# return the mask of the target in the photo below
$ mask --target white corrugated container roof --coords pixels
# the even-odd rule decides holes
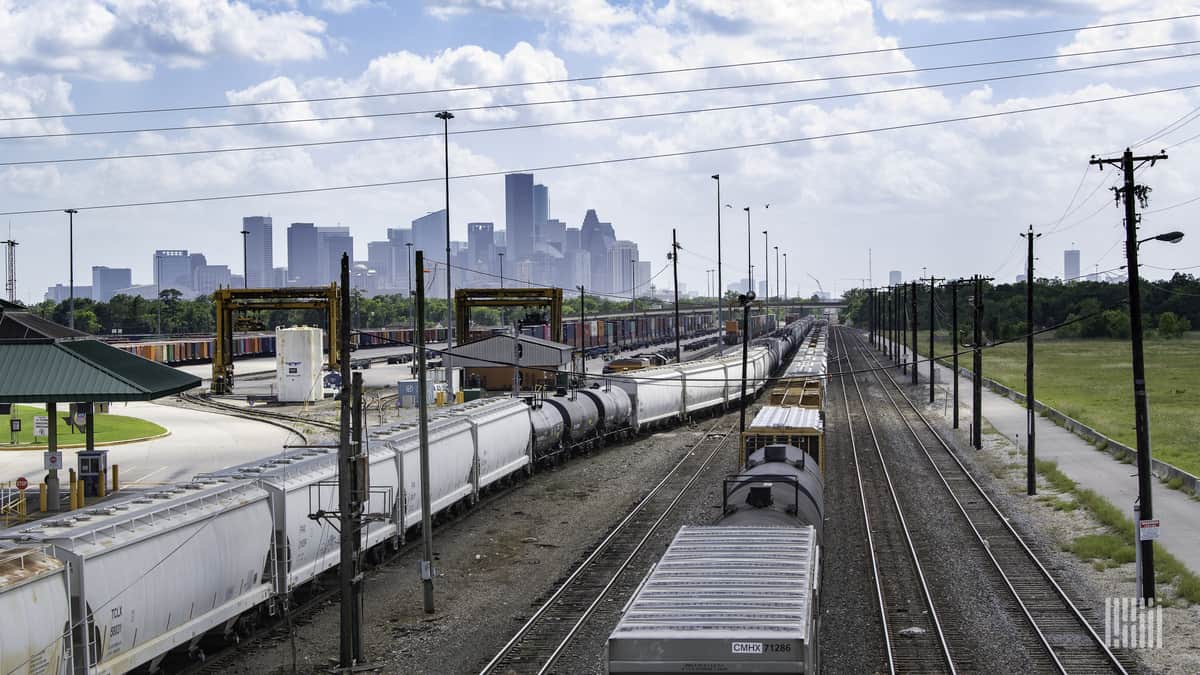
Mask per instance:
[[[819,410],[813,408],[770,406],[763,406],[747,428],[747,430],[779,428],[812,428],[818,431],[823,430],[823,424]]]
[[[615,639],[726,638],[732,639],[760,636],[770,639],[808,639],[815,538],[812,527],[797,528],[686,526],[681,529],[624,614],[611,638]]]

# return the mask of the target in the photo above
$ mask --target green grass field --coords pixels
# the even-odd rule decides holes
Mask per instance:
[[[1129,341],[1101,339],[1056,339],[1039,336],[1035,344],[1035,395],[1037,399],[1131,447],[1136,444],[1134,432],[1131,351]],[[1181,339],[1170,340],[1152,339],[1145,341],[1145,356],[1150,407],[1151,438],[1154,457],[1200,475],[1200,373],[1200,334],[1191,333]],[[1025,345],[1023,341],[984,349],[983,374],[1021,392],[1025,389]],[[928,350],[928,332],[919,335],[920,352]],[[936,350],[941,355],[950,351],[950,343],[939,340]],[[960,366],[970,368],[970,355],[961,355]]]
[[[154,423],[137,418],[111,414],[97,414],[96,419],[95,443],[123,441],[160,435],[166,433],[166,429]],[[17,435],[18,444],[28,445],[33,443],[33,416],[38,415],[45,415],[45,410],[29,406],[16,405],[13,409],[16,417],[20,419],[22,429]],[[58,411],[57,429],[59,446],[85,443],[85,435],[81,432],[74,432],[63,419],[66,415],[62,405]],[[9,443],[12,436],[8,431],[10,417],[1,417],[3,426],[0,430],[0,443]],[[45,445],[46,439],[38,438],[38,445]],[[0,444],[0,448],[6,447]]]

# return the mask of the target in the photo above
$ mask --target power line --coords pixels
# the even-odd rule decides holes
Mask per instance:
[[[545,106],[550,105],[645,98],[672,95],[702,93],[798,84],[807,84],[997,65],[1053,59],[1197,44],[1200,40],[1178,42],[1071,53],[889,71],[762,82],[711,86],[647,92],[507,103],[451,108],[456,113]],[[204,130],[321,122],[432,115],[444,109],[440,108],[287,119],[213,123],[207,124],[64,132],[0,136],[0,141],[54,138],[133,134],[138,133]],[[1102,64],[1011,76],[962,81],[961,84],[1027,77],[1040,74],[1051,74],[1190,57],[1197,54],[1175,54],[1161,57],[1108,64]]]
[[[883,48],[774,59],[634,72],[485,85],[476,85],[370,94],[304,98],[257,102],[181,106],[5,117],[1,121],[18,121],[91,117],[246,108],[306,103],[313,103],[450,93],[619,79],[668,74],[674,74],[808,61],[936,48],[1035,37],[1173,21],[1200,17],[1199,13],[1048,30]]]
[[[1185,54],[1148,59],[999,76],[870,91],[835,94],[722,106],[582,119],[439,132],[428,132],[367,138],[301,142],[211,149],[53,159],[0,162],[0,166],[15,166],[172,157],[205,155],[222,153],[330,146],[360,143],[418,139],[451,135],[463,135],[564,126],[590,123],[622,121],[744,109],[906,92],[1063,73],[1135,64],[1151,61],[1199,56],[1200,54]]]
[[[738,144],[708,148],[548,165],[450,176],[454,180],[499,176],[511,173],[547,171],[574,168],[600,166],[648,160],[680,157],[849,137],[867,134],[920,128],[950,123],[994,118],[1026,113],[1068,108],[1084,105],[1116,101],[1200,88],[1200,83],[1183,86],[1112,96],[934,120],[777,140]],[[80,211],[209,202],[239,199],[322,193],[345,190],[401,186],[446,180],[442,176],[367,183],[225,195],[92,205],[72,207]],[[61,212],[62,208],[50,208],[0,212],[0,216],[25,215]]]

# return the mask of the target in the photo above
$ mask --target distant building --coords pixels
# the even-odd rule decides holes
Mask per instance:
[[[627,295],[633,293],[635,286],[636,262],[638,258],[638,248],[635,242],[627,240],[614,241],[607,253],[608,278],[611,284],[610,291],[621,295]],[[643,289],[637,288],[640,293]],[[649,288],[644,289],[648,293]]]
[[[423,252],[425,259],[429,260],[444,261],[446,257],[445,250],[447,245],[446,240],[446,211],[442,209],[428,214],[412,221],[412,235],[415,250]]]
[[[201,295],[210,295],[219,288],[232,286],[232,274],[228,265],[204,265],[196,269],[193,286],[196,292]]]
[[[120,295],[135,297],[140,297],[146,300],[153,300],[158,298],[158,289],[156,285],[152,284],[143,284],[139,285],[134,285],[127,288],[117,289],[113,296]]]
[[[244,273],[248,277],[250,287],[258,288],[269,287],[273,279],[273,273],[272,218],[268,216],[243,217],[242,229],[250,234],[245,235],[245,268]]]
[[[545,236],[541,234],[540,230],[549,220],[549,206],[548,187],[543,184],[536,184],[532,186],[533,206],[533,219],[535,236],[535,240],[545,240]]]
[[[286,267],[272,267],[271,286],[275,288],[283,288],[292,284],[289,283],[288,270]]]
[[[889,285],[895,286],[902,283],[902,272],[898,270],[889,271]]]
[[[511,390],[513,375],[513,339],[511,335],[494,335],[458,345],[450,349],[444,358],[446,367],[463,367],[465,386],[473,388],[478,387],[493,391]],[[518,338],[517,362],[520,389],[530,390],[538,386],[554,388],[557,372],[570,363],[574,346],[521,334]]]
[[[1064,251],[1064,281],[1069,282],[1079,280],[1081,276],[1080,271],[1080,251],[1076,249],[1069,249]]]
[[[48,288],[43,299],[58,302],[64,302],[70,299],[70,285],[57,284]],[[74,288],[74,296],[76,299],[85,298],[92,298],[93,287],[76,285]]]
[[[580,236],[580,248],[589,252],[592,269],[592,284],[598,292],[611,292],[620,290],[612,275],[609,253],[615,242],[615,233],[611,223],[600,222],[595,209],[589,209],[586,213],[582,224]]]
[[[758,298],[768,298],[768,293],[767,282],[764,280],[758,280],[756,294]]]
[[[560,252],[564,250],[565,227],[565,223],[557,219],[549,219],[541,225],[540,234],[541,240],[538,244],[554,247]]]
[[[563,248],[564,252],[574,251],[581,248],[580,228],[564,227]]]
[[[505,175],[505,226],[508,238],[506,245],[509,258],[514,262],[527,258],[533,253],[534,235],[534,193],[533,174],[517,173]]]
[[[1026,281],[1026,275],[1024,274],[1018,274],[1015,278],[1015,283],[1022,283]]]
[[[317,254],[318,270],[321,276],[317,283],[321,285],[339,282],[341,273],[341,259],[344,253],[353,261],[353,238],[348,227],[337,226],[335,227],[317,227]]]
[[[317,229],[313,223],[302,223],[298,222],[290,224],[287,234],[287,266],[289,278],[294,286],[315,286],[323,283],[322,276],[318,262],[318,236]]]
[[[108,302],[115,294],[118,289],[126,288],[132,286],[132,270],[128,268],[111,268],[103,266],[92,266],[92,298],[99,302]]]
[[[639,294],[649,293],[653,283],[651,279],[652,271],[650,261],[643,261],[639,260],[635,266],[636,276],[635,280]]]
[[[154,280],[156,287],[163,289],[176,289],[188,296],[192,288],[192,270],[193,262],[187,250],[156,250],[154,256]]]

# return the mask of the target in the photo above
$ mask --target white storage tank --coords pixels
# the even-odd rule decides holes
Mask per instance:
[[[322,377],[324,330],[314,327],[290,327],[288,328],[276,328],[276,341],[277,361],[276,384],[277,397],[280,402],[313,402],[323,398]]]

